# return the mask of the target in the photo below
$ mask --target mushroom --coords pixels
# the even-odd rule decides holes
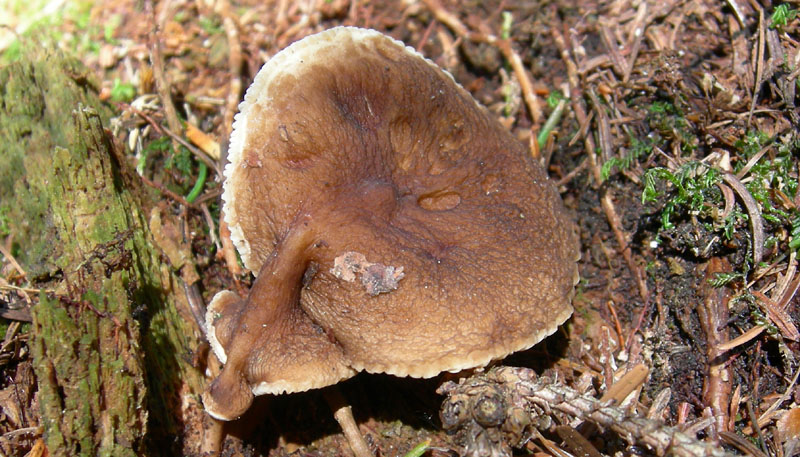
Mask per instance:
[[[202,397],[208,413],[221,420],[234,420],[245,412],[256,395],[298,392],[333,385],[361,371],[423,378],[480,366],[538,343],[569,318],[579,255],[575,226],[566,213],[556,189],[539,164],[526,155],[526,149],[444,71],[405,44],[372,30],[340,26],[302,39],[275,55],[258,73],[235,118],[223,193],[225,219],[244,265],[257,276],[246,300],[227,290],[216,294],[208,309],[207,328],[210,344],[224,367]]]

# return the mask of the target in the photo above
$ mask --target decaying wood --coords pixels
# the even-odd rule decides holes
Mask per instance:
[[[189,364],[201,341],[187,310],[181,280],[155,245],[147,224],[147,201],[141,186],[127,182],[133,175],[115,154],[115,146],[104,128],[110,111],[97,100],[94,89],[79,64],[56,53],[35,52],[0,72],[0,102],[6,109],[0,117],[0,199],[28,213],[26,220],[31,226],[26,246],[33,254],[20,259],[27,271],[46,280],[50,293],[42,292],[32,311],[33,321],[31,347],[38,383],[45,442],[50,455],[63,456],[90,455],[192,454],[199,441],[178,443],[174,449],[149,449],[148,442],[175,442],[175,437],[186,437],[183,428],[201,430],[202,408],[197,399],[204,383],[201,371]]]

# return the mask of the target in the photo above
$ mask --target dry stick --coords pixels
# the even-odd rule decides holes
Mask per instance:
[[[218,174],[220,174],[220,170],[217,163],[213,160],[204,152],[187,141],[183,137],[171,130],[171,128],[163,127],[162,126],[161,131],[171,137],[176,142],[186,148],[197,158],[214,170]]]
[[[140,175],[141,180],[146,184],[158,190],[171,199],[180,204],[189,207],[193,205],[184,199],[186,198],[173,192],[160,183],[155,182],[144,176]]]
[[[729,430],[734,430],[736,426],[737,418],[740,418],[740,406],[742,395],[742,385],[738,384],[732,394],[731,398],[729,411],[728,415],[729,419],[729,423],[726,428]]]
[[[583,159],[579,165],[569,172],[563,177],[559,180],[555,182],[556,187],[559,188],[564,185],[571,181],[575,176],[581,172],[586,168],[588,164],[586,159]]]
[[[730,173],[722,173],[722,180],[731,187],[741,198],[750,219],[753,233],[752,241],[753,245],[753,255],[754,269],[761,263],[763,257],[764,239],[764,234],[761,213],[758,204],[744,185],[736,176]]]
[[[761,325],[752,328],[747,331],[734,339],[727,342],[719,345],[718,348],[720,351],[724,352],[737,347],[746,343],[756,338],[765,330],[765,326]]]
[[[728,186],[720,182],[716,184],[722,193],[725,200],[725,204],[723,212],[720,216],[720,220],[724,220],[730,215],[734,208],[735,201],[735,197],[732,189]]]
[[[621,324],[619,320],[612,300],[607,300],[606,304],[611,314],[612,318],[614,322],[615,330],[618,336],[620,345],[622,347],[627,347],[626,341],[622,331]]]
[[[794,376],[782,395],[770,405],[758,419],[757,423],[760,425],[765,425],[771,418],[771,414],[777,410],[795,391],[795,386],[800,376],[800,369],[796,369]]]
[[[0,252],[11,264],[18,272],[22,277],[28,277],[25,271],[10,252],[0,243]]]
[[[719,441],[719,433],[728,430],[728,417],[731,389],[730,379],[732,375],[727,367],[728,358],[724,357],[724,351],[719,350],[719,344],[729,339],[727,325],[728,319],[728,288],[714,288],[709,282],[716,274],[729,272],[731,268],[727,261],[722,258],[712,257],[707,264],[700,289],[703,297],[702,302],[696,307],[702,330],[706,336],[706,368],[703,387],[703,400],[706,406],[711,408],[716,426],[713,430],[712,435],[715,441]]]
[[[765,42],[764,33],[765,35],[764,13],[762,8],[759,8],[759,31],[757,55],[756,66],[756,74],[750,108],[748,114],[747,125],[750,126],[752,118],[753,112],[756,106],[759,89],[762,83],[764,62]]]
[[[626,66],[625,71],[622,78],[623,82],[627,83],[634,68],[635,61],[641,48],[642,41],[645,33],[644,30],[647,25],[645,20],[647,13],[648,2],[641,2],[637,11],[633,26],[632,36],[629,36],[629,41],[633,40],[633,45]]]
[[[432,21],[426,28],[422,36],[414,48],[416,51],[421,53],[423,48],[427,42],[437,23]]]
[[[210,230],[209,233],[212,242],[215,246],[218,251],[222,249],[221,244],[216,234],[216,231],[214,221],[207,204],[203,202],[196,201],[196,203],[200,205],[201,210],[208,225]]]
[[[561,449],[558,445],[552,441],[544,437],[538,430],[534,430],[533,435],[544,447],[549,452],[556,457],[570,457],[570,454]],[[579,436],[581,435],[576,432],[574,433]]]
[[[775,294],[775,296],[779,296],[777,303],[782,309],[786,308],[788,304],[794,297],[800,287],[800,277],[796,276],[796,271],[794,253],[790,257],[790,265],[786,272],[786,276],[787,280],[786,284],[779,287],[780,294]]]
[[[735,16],[741,27],[746,27],[746,23],[744,15],[741,10],[736,0],[727,0],[727,2],[735,14]]]
[[[230,75],[229,87],[223,117],[224,138],[229,138],[232,128],[234,116],[238,109],[238,105],[241,98],[242,87],[241,74],[241,69],[243,60],[242,53],[242,47],[239,38],[239,34],[234,15],[230,11],[230,3],[226,0],[218,2],[220,13],[223,18],[223,26],[225,30],[229,49],[228,68]]]
[[[657,454],[662,455],[669,453],[676,456],[686,457],[702,455],[717,456],[730,455],[722,450],[706,443],[700,442],[672,427],[664,426],[659,427],[653,422],[641,417],[630,417],[624,410],[611,406],[605,406],[594,398],[583,396],[572,390],[560,385],[550,386],[530,386],[531,390],[526,399],[532,403],[544,408],[551,408],[577,417],[581,417],[591,421],[602,427],[613,430],[626,438],[631,437],[655,450]]]
[[[522,93],[527,107],[530,112],[533,124],[536,125],[540,124],[542,113],[538,97],[533,90],[533,85],[530,78],[518,53],[512,48],[510,39],[502,39],[497,41],[497,46],[506,59],[510,64],[519,82]]]
[[[657,420],[663,418],[665,411],[668,411],[668,405],[671,398],[671,389],[667,386],[657,394],[651,404],[646,416],[648,419]]]
[[[224,0],[220,8],[229,45],[229,56],[228,63],[231,76],[223,119],[224,135],[226,139],[230,138],[234,116],[238,109],[238,104],[241,97],[242,85],[241,79],[242,51],[238,30],[233,16],[230,12],[230,6],[227,0]],[[219,222],[219,234],[222,244],[222,254],[229,272],[235,277],[242,273],[231,237],[231,233],[222,210]],[[219,168],[223,169],[227,160],[227,146],[220,157]],[[282,2],[283,7],[281,11],[285,12],[286,3]],[[219,172],[220,179],[224,181],[224,175]]]
[[[750,158],[746,164],[736,175],[737,178],[741,180],[745,177],[756,163],[761,159],[763,155],[773,147],[773,143],[770,143],[757,152],[754,156]]]
[[[766,442],[762,433],[761,428],[758,423],[757,417],[753,405],[753,398],[751,395],[746,404],[748,415],[751,421],[751,425],[755,430],[762,447],[762,451],[766,454],[768,453],[766,446]]]
[[[173,4],[169,1],[164,4],[161,13],[156,18],[154,7],[151,1],[147,1],[146,5],[154,19],[155,29],[150,41],[150,54],[154,77],[158,94],[164,108],[167,124],[173,132],[182,132],[182,125],[177,115],[177,111],[171,98],[171,90],[165,74],[164,67],[163,55],[161,47],[161,33],[168,18]]]
[[[0,317],[9,320],[23,322],[32,322],[32,317],[30,309],[26,308],[10,309],[4,308],[0,308]],[[15,305],[14,300],[10,304]]]
[[[628,63],[622,56],[617,45],[616,39],[612,35],[611,30],[605,24],[600,27],[602,41],[611,61],[613,70],[618,76],[623,77],[628,71],[627,67]]]
[[[288,28],[289,21],[288,20],[288,6],[289,0],[280,0],[276,9],[274,33],[276,36]]]
[[[643,364],[638,364],[632,368],[616,382],[610,386],[600,400],[602,402],[612,401],[616,404],[620,404],[633,392],[643,386],[649,373],[649,369]]]
[[[632,251],[626,239],[626,236],[622,228],[622,224],[611,199],[610,190],[606,190],[601,199],[601,204],[617,241],[624,259],[635,279],[644,305],[649,302],[649,292],[645,281],[639,267],[635,262],[632,255]]]
[[[484,43],[495,46],[509,63],[519,83],[527,109],[530,113],[533,124],[538,125],[542,117],[542,111],[539,99],[535,92],[530,78],[519,55],[512,47],[510,39],[501,39],[491,34],[485,34],[470,32],[464,24],[456,16],[445,9],[438,0],[423,0],[436,19],[455,32],[460,37],[478,43]]]
[[[758,448],[744,438],[732,432],[721,432],[720,437],[724,442],[736,448],[742,453],[751,457],[769,457]]]
[[[332,386],[323,391],[323,395],[334,413],[334,417],[340,425],[347,440],[352,450],[356,457],[374,457],[374,456],[360,431],[352,413],[352,408],[348,405],[341,392],[337,386]]]
[[[580,126],[588,125],[587,116],[581,95],[579,91],[579,82],[577,70],[577,66],[571,57],[563,36],[559,31],[557,26],[551,29],[554,40],[559,48],[562,59],[566,65],[570,90],[569,94],[573,110]],[[595,182],[595,186],[599,186],[603,181],[600,167],[597,166],[597,160],[595,150],[595,145],[591,135],[583,134],[584,148],[589,159],[590,170],[592,171]]]
[[[15,340],[15,337],[18,331],[20,326],[20,322],[13,322],[8,325],[6,330],[6,334],[3,340],[2,346],[0,348],[0,353],[4,353],[8,348]]]
[[[21,435],[32,434],[37,436],[41,436],[44,430],[42,426],[36,426],[34,427],[29,427],[17,429],[3,434],[1,438],[8,439],[13,438]],[[31,453],[27,455],[32,455]]]
[[[580,393],[550,378],[537,376],[528,369],[504,367],[459,383],[445,383],[438,392],[448,394],[441,412],[466,410],[466,414],[456,416],[456,421],[450,428],[458,427],[463,430],[472,425],[473,421],[470,415],[477,406],[483,404],[487,398],[497,394],[513,400],[511,408],[521,408],[523,413],[532,419],[538,416],[552,416],[555,410],[573,418],[585,420],[603,428],[612,430],[629,443],[644,445],[659,455],[670,455],[681,457],[714,456],[725,457],[733,455],[715,445],[697,440],[691,434],[682,432],[676,428],[639,416],[632,416],[626,410],[600,401],[589,395]],[[701,423],[710,425],[711,418]]]
[[[183,286],[189,309],[201,334],[206,335],[206,324],[205,320],[206,308],[204,301],[197,282],[188,285],[181,277],[181,282]]]
[[[602,455],[589,440],[573,428],[565,425],[561,425],[556,427],[555,431],[564,442],[571,452],[572,450],[572,455],[580,455],[588,457],[602,457]]]
[[[586,92],[588,94],[593,106],[593,110],[596,114],[597,129],[601,156],[604,161],[609,159],[613,153],[613,147],[611,138],[610,125],[608,116],[593,89],[589,88]]]
[[[766,310],[767,317],[777,328],[785,339],[793,341],[800,341],[800,334],[794,324],[791,316],[784,308],[761,292],[753,290],[752,293],[762,304]]]
[[[13,285],[7,283],[4,279],[0,278],[0,290],[13,290],[21,293],[26,300],[27,304],[32,304],[28,293],[37,294],[43,293],[53,294],[56,292],[51,289],[41,289],[35,288],[21,287]]]
[[[427,7],[433,13],[435,18],[452,30],[459,36],[464,37],[468,37],[470,34],[466,27],[461,22],[457,17],[448,11],[440,4],[438,0],[423,0]]]
[[[176,109],[171,97],[171,86],[164,71],[164,63],[161,45],[161,33],[165,25],[172,7],[172,3],[168,1],[156,19],[152,3],[148,1],[146,7],[155,20],[155,32],[151,37],[150,45],[151,55],[151,61],[157,91],[165,112],[168,128],[154,127],[172,137],[175,150],[179,149],[178,144],[183,145],[199,159],[219,173],[218,165],[204,153],[183,139],[180,134],[183,130],[182,123],[178,117]],[[154,125],[154,121],[136,109],[138,114]]]

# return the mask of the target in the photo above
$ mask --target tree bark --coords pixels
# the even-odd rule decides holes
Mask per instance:
[[[201,439],[183,440],[187,429],[202,433],[203,412],[199,397],[205,382],[201,370],[191,365],[192,356],[201,346],[202,339],[188,309],[182,281],[157,247],[147,224],[150,204],[126,162],[117,155],[114,144],[105,128],[111,111],[96,98],[96,87],[78,62],[53,52],[35,51],[24,60],[0,70],[0,216],[4,215],[18,243],[15,249],[31,280],[44,290],[32,312],[33,319],[31,349],[39,387],[39,399],[46,444],[51,455],[188,455],[196,453]]]

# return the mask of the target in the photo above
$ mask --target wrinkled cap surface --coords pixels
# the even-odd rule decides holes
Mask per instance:
[[[572,314],[571,299],[577,276],[578,247],[574,224],[567,215],[555,187],[519,143],[448,74],[396,40],[371,30],[340,27],[310,36],[286,48],[265,64],[248,90],[234,124],[223,194],[225,217],[244,264],[258,276],[246,300],[228,292],[220,292],[209,307],[208,330],[213,349],[226,366],[203,397],[208,411],[220,419],[234,419],[248,407],[253,395],[299,391],[331,385],[361,370],[421,378],[478,366],[532,346],[554,331]]]

